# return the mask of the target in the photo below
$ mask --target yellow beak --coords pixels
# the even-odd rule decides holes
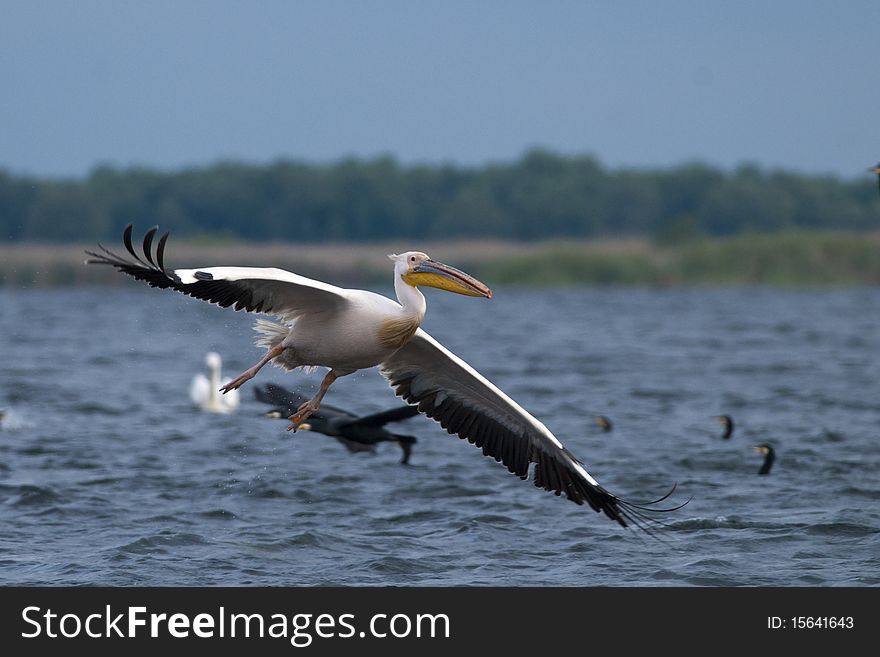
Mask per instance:
[[[425,260],[413,269],[402,276],[403,280],[411,286],[425,286],[437,288],[464,295],[491,298],[493,293],[485,284],[465,273],[451,266],[431,260]]]

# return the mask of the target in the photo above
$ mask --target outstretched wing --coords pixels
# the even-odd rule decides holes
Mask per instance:
[[[143,258],[136,253],[131,242],[132,225],[128,224],[123,232],[123,243],[130,256],[121,256],[98,244],[100,252],[85,251],[90,256],[86,264],[106,264],[154,287],[173,289],[190,296],[234,309],[276,315],[290,321],[303,314],[340,309],[348,303],[347,290],[276,268],[228,267],[214,267],[167,270],[164,265],[164,253],[168,232],[159,239],[154,259],[152,245],[158,226],[146,232],[143,243]]]
[[[540,422],[465,362],[444,347],[420,328],[410,341],[379,366],[398,396],[411,404],[417,404],[419,411],[434,419],[451,434],[456,434],[482,449],[483,453],[504,464],[508,470],[523,479],[528,477],[530,465],[534,464],[534,482],[536,486],[566,496],[577,504],[586,504],[624,526],[630,522],[641,525],[645,517],[642,513],[653,509],[627,502],[605,490],[586,470],[581,462]]]

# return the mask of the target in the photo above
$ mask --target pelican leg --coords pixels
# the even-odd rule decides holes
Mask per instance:
[[[219,389],[224,394],[232,390],[237,389],[247,381],[254,377],[261,368],[274,358],[278,356],[284,351],[285,347],[278,345],[268,351],[259,362]]]
[[[317,411],[323,398],[330,386],[339,376],[334,370],[330,370],[324,378],[316,395],[310,400],[304,403],[298,408],[297,412],[288,418],[291,423],[287,428],[288,431],[296,431],[305,420],[313,413]]]

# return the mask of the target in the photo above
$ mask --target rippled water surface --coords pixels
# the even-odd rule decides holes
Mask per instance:
[[[498,290],[491,301],[430,292],[426,329],[541,419],[609,490],[629,499],[650,500],[678,482],[673,500],[691,503],[667,517],[656,541],[520,480],[423,416],[398,426],[418,438],[410,466],[400,466],[398,447],[382,444],[376,454],[349,454],[331,438],[309,432],[287,433],[283,422],[260,416],[265,408],[253,398],[253,384],[271,381],[311,394],[320,377],[268,368],[242,389],[242,407],[231,417],[201,413],[190,404],[187,389],[209,349],[223,354],[225,374],[234,375],[259,359],[247,316],[159,290],[135,288],[41,291],[0,290],[0,436],[0,584],[247,585],[879,585],[880,573],[880,290]],[[365,415],[398,403],[379,373],[369,370],[338,380],[325,401]],[[749,447],[766,441],[779,453],[771,475],[757,476],[762,458]],[[732,414],[738,427],[728,442],[712,415]],[[597,413],[612,418],[615,430],[606,434],[592,422]]]

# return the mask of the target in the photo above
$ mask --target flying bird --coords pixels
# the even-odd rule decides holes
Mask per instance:
[[[754,450],[765,456],[765,458],[760,469],[757,474],[761,475],[765,475],[769,474],[775,460],[775,452],[772,446],[766,444],[763,444],[753,447]]]
[[[377,443],[392,442],[398,444],[402,451],[401,464],[408,464],[413,446],[418,440],[412,436],[391,433],[384,425],[405,420],[420,414],[415,406],[403,405],[381,412],[364,416],[357,416],[345,410],[322,403],[320,409],[312,414],[307,423],[300,424],[300,428],[318,432],[335,438],[351,452],[375,451]],[[280,386],[271,383],[255,388],[255,395],[258,401],[277,407],[266,415],[273,417],[286,418],[307,400],[305,396],[286,390]]]
[[[868,169],[868,171],[874,173],[878,175],[878,187],[880,187],[880,163],[877,165]]]
[[[105,264],[155,287],[170,289],[226,307],[277,316],[282,323],[258,320],[255,329],[259,334],[257,344],[268,349],[262,359],[222,388],[225,393],[238,388],[270,361],[285,369],[320,366],[330,368],[314,397],[301,405],[289,419],[293,430],[317,410],[330,385],[338,378],[376,365],[398,395],[450,432],[469,441],[524,480],[532,469],[534,485],[585,505],[626,527],[630,523],[647,529],[648,512],[666,512],[682,507],[659,509],[655,505],[670,496],[676,487],[655,501],[639,505],[618,497],[601,486],[569,450],[540,422],[479,373],[420,328],[427,306],[420,287],[433,287],[468,296],[492,298],[491,289],[473,277],[417,251],[388,255],[393,262],[393,280],[397,301],[369,291],[341,288],[280,269],[226,266],[167,270],[163,261],[168,232],[161,237],[153,254],[153,240],[159,227],[148,229],[142,244],[143,258],[136,253],[131,242],[132,225],[125,227],[122,240],[129,256],[120,256],[99,244],[99,252],[87,251],[87,264]]]
[[[735,427],[733,419],[730,415],[722,415],[718,416],[715,416],[714,419],[725,427],[725,430],[722,436],[723,439],[730,439],[734,431]]]
[[[190,385],[190,396],[194,404],[206,411],[218,413],[231,413],[239,407],[240,400],[238,390],[232,390],[226,395],[220,394],[222,360],[219,354],[215,352],[207,352],[205,362],[209,372],[209,376],[199,373],[194,376]]]

